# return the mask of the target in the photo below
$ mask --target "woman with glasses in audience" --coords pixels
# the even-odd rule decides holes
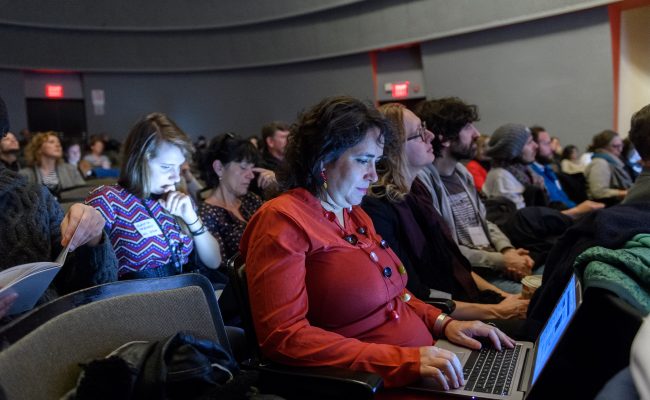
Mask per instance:
[[[28,182],[33,183],[43,184],[49,189],[51,193],[58,197],[61,191],[72,187],[85,185],[85,181],[75,166],[67,163],[63,160],[63,149],[58,135],[52,131],[38,133],[34,136],[25,148],[25,158],[30,167],[21,169],[19,173],[27,178]]]
[[[179,182],[181,165],[189,158],[193,149],[190,138],[168,117],[159,113],[152,113],[137,122],[129,134],[124,145],[123,163],[118,184],[98,187],[85,201],[102,213],[106,222],[105,226],[119,261],[118,276],[119,280],[168,276],[191,271],[203,265],[211,269],[217,269],[222,262],[218,240],[208,233],[207,227],[203,224],[189,195],[177,191],[175,185]]]
[[[445,337],[455,343],[477,349],[482,345],[473,337],[486,336],[499,349],[513,346],[512,340],[496,328],[477,321],[467,322],[455,320],[419,300],[406,289],[407,275],[403,265],[387,243],[377,234],[369,217],[359,206],[370,185],[378,179],[374,164],[384,155],[384,149],[395,145],[395,137],[386,120],[371,106],[350,97],[333,97],[324,100],[301,115],[290,133],[285,160],[287,169],[279,175],[279,182],[287,191],[262,206],[249,222],[240,245],[246,264],[252,315],[262,352],[273,361],[300,366],[334,366],[377,373],[382,376],[387,387],[406,385],[424,377],[431,377],[442,389],[456,388],[463,384],[462,370],[456,354],[432,346],[437,338]]]
[[[604,203],[609,206],[619,203],[626,195],[633,182],[630,176],[626,170],[624,162],[620,159],[623,148],[623,142],[618,133],[610,130],[605,130],[593,137],[592,142],[587,151],[593,152],[591,163],[587,166],[584,173],[587,181],[588,194],[591,199]]]
[[[388,243],[405,266],[409,276],[407,288],[419,298],[426,301],[431,298],[450,297],[456,301],[456,308],[452,315],[456,319],[498,319],[525,318],[528,301],[502,291],[473,272],[469,262],[460,251],[443,219],[433,207],[430,193],[416,175],[434,160],[434,136],[415,114],[400,104],[392,103],[380,106],[380,111],[392,124],[399,143],[394,150],[386,153],[381,163],[378,182],[370,187],[369,195],[365,197],[362,206],[371,218],[376,230]]]

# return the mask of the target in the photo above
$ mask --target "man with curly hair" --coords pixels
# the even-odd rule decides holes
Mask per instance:
[[[420,179],[427,185],[434,199],[434,206],[444,218],[461,250],[478,272],[502,289],[515,293],[520,291],[520,286],[515,283],[531,273],[534,263],[527,250],[514,247],[506,235],[493,223],[486,219],[486,209],[474,184],[474,180],[461,161],[473,159],[477,146],[476,142],[480,135],[473,123],[480,120],[476,105],[468,105],[458,98],[451,97],[421,102],[415,110],[418,115],[436,135],[434,142],[434,149],[437,154],[435,161],[420,174]],[[509,278],[504,282],[503,277]]]

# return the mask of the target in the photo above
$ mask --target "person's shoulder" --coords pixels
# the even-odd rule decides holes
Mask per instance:
[[[57,165],[57,169],[60,171],[64,171],[67,173],[77,173],[77,168],[73,165],[66,162],[62,162]]]
[[[487,174],[487,178],[495,179],[504,176],[511,175],[511,173],[505,169],[501,167],[494,167],[490,169]]]
[[[364,210],[371,209],[387,208],[391,205],[385,195],[381,196],[374,196],[366,195],[362,201],[361,206]]]
[[[469,165],[465,165],[460,162],[457,162],[455,166],[455,170],[456,174],[466,181],[472,183],[472,185],[474,184],[474,180],[472,175],[469,169],[468,170]],[[475,168],[478,169],[478,168],[482,168],[478,162],[472,160],[469,162],[475,162],[476,164]]]
[[[605,166],[609,164],[607,160],[605,158],[599,157],[592,157],[592,159],[589,165],[598,166],[600,165]]]
[[[17,173],[17,174],[26,178],[29,179],[33,178],[35,176],[35,172],[33,168],[31,167],[22,167]]]
[[[271,211],[271,210],[278,213],[297,214],[306,213],[309,209],[313,208],[315,204],[319,203],[315,196],[305,189],[297,188],[285,192],[278,196],[270,200],[265,202],[261,208],[262,210]]]
[[[244,202],[250,205],[252,205],[256,207],[260,207],[264,202],[264,201],[260,196],[255,193],[251,191],[249,191],[242,197],[242,202]]]

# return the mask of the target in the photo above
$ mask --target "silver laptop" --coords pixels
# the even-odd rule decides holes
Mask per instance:
[[[455,352],[463,366],[465,382],[465,386],[458,389],[444,391],[435,388],[431,381],[424,379],[410,389],[444,393],[453,396],[483,399],[523,399],[536,381],[570,322],[582,300],[579,281],[574,274],[570,279],[552,313],[535,343],[518,341],[514,349],[510,349],[499,352],[486,346],[481,350],[471,350],[457,346],[445,340],[439,340],[435,345]]]

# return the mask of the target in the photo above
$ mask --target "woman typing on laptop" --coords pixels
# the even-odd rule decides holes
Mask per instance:
[[[246,264],[252,315],[262,352],[274,361],[297,366],[335,366],[381,374],[387,387],[404,386],[426,376],[447,390],[464,384],[460,362],[454,353],[433,347],[436,339],[444,337],[457,344],[474,349],[482,347],[477,337],[486,337],[496,348],[513,347],[513,341],[497,328],[475,321],[457,321],[415,298],[406,288],[408,277],[400,260],[376,232],[368,215],[358,206],[371,183],[377,180],[375,164],[390,147],[397,145],[395,135],[385,119],[373,108],[350,97],[327,98],[303,114],[291,131],[286,157],[287,167],[280,180],[287,192],[265,204],[250,220],[240,246]]]

